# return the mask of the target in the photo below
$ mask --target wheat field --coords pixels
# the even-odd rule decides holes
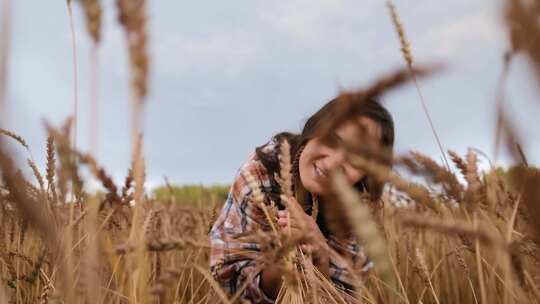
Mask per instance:
[[[91,154],[77,150],[76,139],[78,102],[75,98],[73,115],[60,126],[46,125],[48,135],[46,147],[31,147],[14,130],[0,129],[0,303],[240,303],[239,294],[227,295],[213,277],[209,267],[210,244],[208,233],[223,203],[223,196],[211,191],[196,195],[197,203],[178,201],[170,184],[158,194],[144,192],[145,170],[141,117],[148,88],[149,64],[146,1],[116,0],[117,16],[125,34],[130,61],[132,154],[128,156],[132,164],[122,184],[117,184]],[[497,141],[512,155],[515,165],[508,168],[493,167],[483,171],[478,168],[479,158],[486,157],[471,149],[464,156],[444,149],[432,124],[432,131],[444,161],[438,162],[418,151],[395,157],[374,155],[368,151],[350,151],[348,156],[354,166],[360,168],[407,197],[407,204],[403,205],[393,196],[383,196],[383,204],[375,206],[349,186],[337,172],[333,176],[333,187],[346,218],[374,265],[366,278],[357,277],[356,290],[351,298],[344,298],[312,264],[309,257],[297,251],[298,240],[283,231],[268,235],[258,232],[251,236],[261,244],[278,242],[279,246],[265,246],[264,263],[283,265],[284,284],[278,298],[279,303],[540,303],[540,170],[530,165],[512,123],[505,113],[502,103],[503,87],[507,71],[515,55],[526,56],[534,70],[540,75],[540,3],[528,1],[507,0],[502,8],[510,35],[511,49],[500,57],[504,64],[497,101]],[[322,127],[323,134],[347,119],[348,109],[405,83],[414,84],[420,93],[417,77],[436,77],[439,67],[416,64],[396,7],[388,0],[388,20],[394,24],[404,59],[404,67],[378,79],[361,90],[343,92],[340,96],[343,105],[335,120]],[[87,29],[94,48],[99,48],[102,10],[99,0],[68,1],[66,6],[81,5],[85,12]],[[90,193],[83,172],[89,172],[106,190],[101,193]],[[423,179],[422,183],[414,182],[389,169],[388,163]],[[41,173],[33,158],[34,153],[46,153],[46,170]],[[22,155],[12,152],[7,145],[8,140],[20,145],[27,153]],[[281,173],[283,194],[290,183],[290,171]],[[285,168],[290,168],[290,156],[285,148],[281,152]],[[22,166],[29,166],[34,175],[26,176],[21,173]],[[426,119],[432,120],[425,106]]]

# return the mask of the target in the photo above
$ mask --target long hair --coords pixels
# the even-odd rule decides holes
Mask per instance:
[[[307,142],[317,136],[319,128],[323,123],[335,119],[339,106],[340,98],[336,97],[327,103],[309,118],[306,122],[300,135],[288,132],[282,132],[273,136],[271,142],[276,143],[276,148],[271,150],[271,152],[263,151],[268,143],[256,148],[256,155],[267,171],[271,180],[272,190],[268,193],[273,201],[278,202],[278,207],[283,208],[279,203],[280,188],[274,176],[280,172],[280,168],[278,156],[280,150],[280,146],[283,140],[287,140],[291,147],[291,157],[293,160],[293,178],[294,192],[299,203],[304,207],[311,206],[311,197],[301,182],[299,172],[299,161],[300,155]],[[391,114],[380,103],[373,99],[369,99],[352,109],[353,113],[350,113],[349,117],[359,117],[363,116],[371,119],[380,126],[382,135],[380,139],[380,146],[391,155],[394,143],[394,124]],[[367,192],[373,201],[377,201],[382,195],[383,185],[379,183],[368,174],[352,186],[360,192]],[[387,165],[391,166],[391,162]]]

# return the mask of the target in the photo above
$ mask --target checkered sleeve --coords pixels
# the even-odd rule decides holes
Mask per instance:
[[[240,169],[231,188],[227,199],[219,215],[210,232],[211,247],[210,260],[211,271],[214,277],[227,293],[231,295],[241,291],[240,298],[247,300],[252,303],[275,303],[272,299],[266,296],[260,286],[261,274],[262,270],[257,263],[257,259],[260,255],[260,245],[243,240],[239,236],[248,234],[257,230],[268,230],[264,214],[260,207],[252,201],[251,191],[242,173],[249,172],[261,186],[265,186],[268,182],[259,162],[253,161],[253,154],[250,160]]]
[[[343,240],[339,240],[333,236],[328,237],[328,246],[332,249],[332,253],[330,256],[330,277],[335,286],[342,291],[351,294],[355,290],[354,286],[356,286],[355,282],[358,278],[363,280],[374,264],[366,256],[363,249],[353,237]],[[351,269],[355,274],[354,276],[351,272]]]

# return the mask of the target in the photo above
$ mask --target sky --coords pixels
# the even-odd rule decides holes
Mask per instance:
[[[147,169],[147,187],[162,184],[165,176],[174,184],[224,184],[232,182],[236,172],[251,151],[279,131],[299,132],[308,117],[342,90],[362,88],[378,77],[403,66],[399,43],[384,2],[380,0],[300,0],[174,1],[148,0],[149,52],[151,57],[149,92],[144,111],[144,153]],[[493,157],[495,88],[502,68],[502,55],[508,47],[507,35],[501,13],[503,1],[481,0],[456,0],[443,3],[431,0],[394,0],[411,45],[415,63],[444,63],[445,70],[429,78],[421,79],[419,85],[444,147],[464,155],[471,146]],[[12,0],[12,35],[9,64],[7,121],[3,125],[26,139],[40,168],[45,169],[45,120],[57,126],[72,114],[74,78],[69,20],[65,1]],[[99,148],[95,158],[118,183],[122,181],[130,164],[129,98],[128,63],[124,34],[118,24],[114,1],[103,1],[105,14],[99,65]],[[504,104],[523,138],[525,151],[531,163],[540,164],[540,131],[537,119],[540,115],[539,92],[526,58],[518,56],[512,65]],[[422,151],[438,161],[441,157],[414,86],[408,85],[383,96],[382,100],[394,117],[396,132],[395,152]],[[85,152],[89,147],[89,108],[90,42],[81,8],[75,0],[74,17],[78,57],[78,78],[80,102],[78,145]],[[510,159],[503,154],[496,163],[506,165]],[[23,158],[25,150],[13,147]]]

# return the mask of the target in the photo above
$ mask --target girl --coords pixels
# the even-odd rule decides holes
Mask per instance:
[[[323,138],[316,133],[323,123],[334,119],[339,108],[340,97],[330,101],[308,119],[300,135],[285,132],[279,133],[264,145],[257,147],[238,171],[230,191],[228,198],[210,232],[212,248],[211,253],[211,270],[214,277],[228,293],[233,294],[242,289],[240,298],[255,303],[274,303],[282,283],[280,267],[269,263],[261,265],[261,244],[242,241],[238,237],[259,230],[270,230],[263,211],[253,198],[253,192],[245,179],[248,174],[253,177],[264,196],[265,203],[276,202],[279,208],[277,223],[283,227],[288,227],[297,233],[306,234],[302,241],[302,249],[311,252],[314,266],[341,290],[349,292],[353,290],[353,281],[344,260],[366,272],[371,265],[356,240],[352,237],[343,238],[329,228],[329,224],[325,214],[339,207],[331,201],[324,201],[330,191],[329,182],[329,172],[340,169],[349,183],[359,191],[368,193],[372,199],[378,200],[382,192],[382,185],[378,185],[363,172],[350,164],[347,160],[347,152],[344,146],[360,149],[369,145],[392,152],[394,140],[394,127],[392,118],[388,111],[373,99],[363,103],[353,110],[353,115]],[[284,139],[291,145],[293,198],[285,198],[287,202],[283,202],[279,185],[275,178],[280,172],[278,155]],[[319,211],[315,220],[311,215],[313,202],[318,202]],[[332,252],[339,254],[342,259],[336,259]],[[291,212],[284,209],[285,203]]]

